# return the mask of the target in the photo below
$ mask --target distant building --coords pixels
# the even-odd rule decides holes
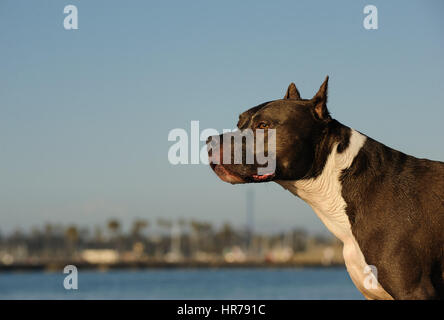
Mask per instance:
[[[87,250],[83,250],[81,254],[81,258],[85,261],[92,264],[110,264],[118,262],[119,258],[119,256],[116,250],[112,249],[85,249]]]

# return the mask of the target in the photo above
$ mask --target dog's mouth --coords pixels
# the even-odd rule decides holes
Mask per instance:
[[[250,175],[242,176],[236,173],[224,166],[220,164],[210,163],[210,166],[220,179],[226,182],[233,184],[247,183],[256,182],[266,182],[271,181],[275,177],[275,173],[268,173],[260,175],[258,174],[254,174]]]
[[[273,180],[275,177],[275,171],[269,173],[261,174],[257,174],[257,167],[252,165],[245,165],[245,166],[241,164],[231,165],[230,164],[226,165],[222,164],[223,159],[223,148],[214,149],[210,148],[208,155],[209,155],[209,164],[212,169],[217,175],[220,179],[226,182],[233,184],[249,183],[260,182],[267,182]]]
[[[259,182],[265,182],[270,181],[275,177],[275,173],[266,173],[268,174],[258,175],[253,175],[252,177],[254,181]]]

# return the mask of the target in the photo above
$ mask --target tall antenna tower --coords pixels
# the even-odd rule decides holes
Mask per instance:
[[[246,245],[247,251],[250,252],[252,239],[254,232],[254,222],[255,200],[255,192],[253,188],[248,188],[246,192]]]

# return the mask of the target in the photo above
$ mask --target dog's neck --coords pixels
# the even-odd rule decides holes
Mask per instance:
[[[342,132],[341,137],[336,136],[329,141],[325,141],[318,151],[326,154],[316,154],[318,169],[313,171],[313,176],[299,180],[293,181],[276,181],[282,186],[305,201],[309,204],[332,233],[344,242],[352,237],[350,223],[346,211],[347,205],[342,195],[342,186],[340,178],[343,171],[349,168],[366,141],[367,137],[354,130],[341,125],[340,131]]]

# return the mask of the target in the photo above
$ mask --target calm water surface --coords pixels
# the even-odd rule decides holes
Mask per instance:
[[[335,269],[185,269],[130,271],[126,270],[102,272],[98,271],[78,271],[78,290],[65,290],[63,286],[63,280],[66,275],[62,273],[46,273],[42,272],[24,273],[0,273],[0,299],[364,299],[354,286],[345,269]]]

